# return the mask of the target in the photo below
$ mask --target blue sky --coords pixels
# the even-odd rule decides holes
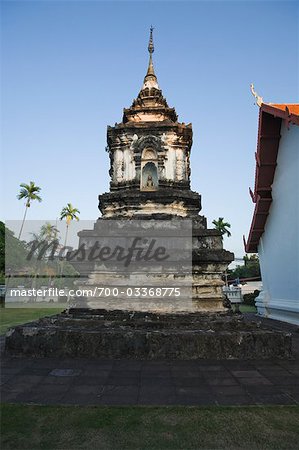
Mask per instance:
[[[266,102],[298,102],[298,3],[285,1],[234,2],[191,2],[165,1],[155,2],[49,1],[31,2],[3,1],[2,6],[2,153],[1,173],[5,186],[2,219],[22,219],[24,204],[16,199],[20,183],[32,180],[42,187],[43,203],[32,204],[27,219],[55,220],[66,203],[71,202],[80,210],[82,219],[95,219],[99,216],[97,195],[109,189],[108,156],[105,151],[107,126],[122,120],[122,107],[128,107],[139,92],[146,71],[148,58],[147,48],[149,27],[153,23],[155,48],[154,63],[160,86],[170,106],[175,106],[180,121],[193,124],[194,139],[192,151],[192,189],[202,194],[202,211],[211,227],[212,220],[221,216],[231,223],[232,238],[225,239],[225,246],[239,256],[243,255],[242,233],[248,234],[253,207],[247,188],[253,186],[257,135],[258,109],[248,87],[253,81],[256,89]]]

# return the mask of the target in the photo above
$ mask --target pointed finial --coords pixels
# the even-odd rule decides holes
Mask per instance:
[[[256,103],[260,108],[263,102],[263,98],[257,94],[257,92],[255,90],[253,83],[251,83],[250,87],[252,95],[256,98]]]
[[[152,25],[151,24],[150,31],[150,37],[149,39],[148,50],[151,55],[154,51],[153,36],[153,31],[154,29]]]
[[[153,26],[151,26],[150,29],[150,35],[148,47],[148,51],[150,55],[149,59],[149,63],[147,73],[145,78],[150,75],[156,77],[154,70],[152,58],[152,55],[154,51],[153,36]]]

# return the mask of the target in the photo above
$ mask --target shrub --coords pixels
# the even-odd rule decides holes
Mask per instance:
[[[255,300],[258,296],[260,292],[259,290],[256,290],[252,293],[244,294],[243,297],[243,302],[245,305],[254,306],[255,306]]]

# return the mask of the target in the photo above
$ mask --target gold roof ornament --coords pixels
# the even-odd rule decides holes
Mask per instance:
[[[255,91],[253,83],[251,83],[250,86],[251,92],[253,96],[254,96],[256,100],[256,103],[260,108],[263,102],[264,104],[263,99],[263,98],[257,94],[257,92]]]

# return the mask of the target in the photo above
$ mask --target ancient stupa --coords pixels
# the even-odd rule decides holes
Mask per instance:
[[[79,233],[79,247],[92,248],[102,237],[103,225],[108,224],[108,234],[114,233],[117,240],[117,232],[131,226],[133,221],[145,224],[144,229],[159,228],[163,230],[164,224],[178,223],[176,231],[184,233],[191,222],[191,307],[181,311],[166,310],[169,306],[165,298],[160,299],[166,306],[165,310],[143,309],[148,302],[142,303],[143,308],[128,308],[128,302],[118,298],[112,300],[104,297],[96,302],[94,298],[79,299],[76,307],[70,308],[60,314],[23,325],[17,326],[9,331],[6,338],[6,353],[13,355],[112,358],[162,359],[237,358],[286,358],[291,356],[291,336],[287,333],[265,329],[258,324],[245,321],[243,317],[223,310],[222,275],[233,258],[233,254],[223,249],[221,233],[214,229],[208,229],[205,217],[200,215],[202,197],[190,189],[190,153],[192,142],[192,126],[179,123],[175,110],[169,107],[159,87],[152,60],[154,48],[151,28],[149,44],[149,64],[142,88],[132,106],[124,111],[122,122],[108,129],[108,150],[111,162],[110,173],[111,178],[110,192],[99,196],[99,208],[102,215],[96,222],[93,230],[84,230]],[[71,261],[86,279],[80,280],[78,286],[93,287],[111,283],[115,279],[136,281],[140,273],[136,267],[123,275],[116,270],[105,271],[102,264],[92,261]],[[170,272],[166,273],[154,273],[151,279],[153,283],[162,274],[162,284],[177,274]],[[190,276],[186,273],[179,279]]]
[[[118,219],[123,221],[135,219],[147,221],[155,221],[183,219],[192,221],[192,296],[194,309],[205,311],[223,311],[222,275],[234,257],[233,253],[223,250],[222,234],[215,229],[208,229],[206,217],[198,214],[201,210],[201,196],[190,189],[190,155],[192,144],[192,124],[179,123],[175,109],[169,106],[159,86],[153,63],[153,28],[151,28],[148,47],[149,63],[142,87],[137,97],[129,108],[124,108],[122,122],[108,127],[106,148],[110,158],[110,192],[99,195],[99,206],[102,216],[95,224],[94,230],[85,230],[79,233],[81,245],[90,246],[97,238],[97,228],[102,225],[102,221]],[[105,284],[104,278],[100,275],[100,271],[89,267],[89,279],[86,286]],[[83,269],[77,264],[78,270],[82,273]]]

